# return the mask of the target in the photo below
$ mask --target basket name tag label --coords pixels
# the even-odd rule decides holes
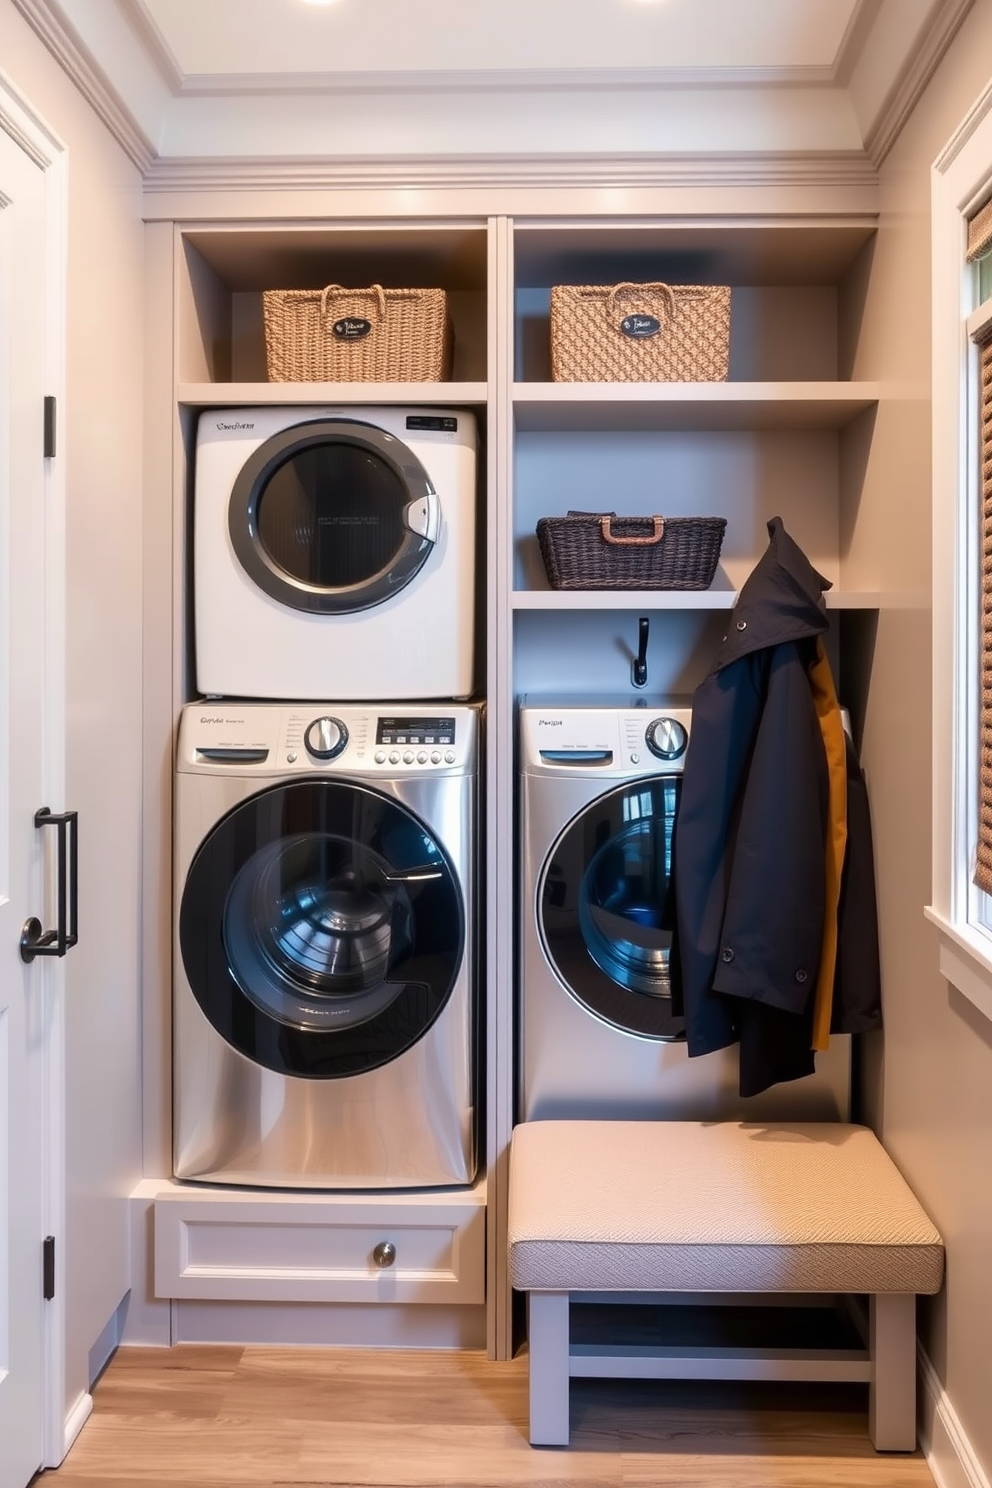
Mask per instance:
[[[373,330],[372,322],[366,319],[354,317],[343,317],[334,323],[332,329],[333,334],[336,338],[347,341],[352,341],[364,338]]]
[[[620,330],[626,336],[633,339],[646,339],[654,336],[661,330],[661,322],[655,317],[645,314],[632,314],[627,316],[621,321]]]

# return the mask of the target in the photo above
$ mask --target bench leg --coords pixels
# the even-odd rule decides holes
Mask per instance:
[[[529,1383],[529,1440],[532,1445],[567,1445],[569,1440],[569,1294],[565,1292],[531,1292],[528,1297]]]
[[[869,1349],[873,1367],[869,1396],[869,1427],[872,1443],[877,1451],[914,1451],[917,1443],[916,1410],[916,1295],[909,1293],[883,1293],[870,1296],[869,1327]]]

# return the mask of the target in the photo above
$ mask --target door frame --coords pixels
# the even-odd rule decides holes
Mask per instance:
[[[65,437],[68,156],[64,144],[4,71],[0,70],[0,127],[45,174],[45,242],[38,247],[45,257],[46,309],[43,337],[47,387],[56,400],[55,457],[45,461],[45,671],[43,736],[41,746],[45,801],[36,803],[62,809],[66,783],[65,628],[66,518]],[[46,964],[46,998],[51,1013],[43,1056],[43,1193],[45,1233],[56,1236],[55,1296],[45,1307],[43,1346],[43,1467],[58,1467],[93,1407],[89,1393],[68,1407],[65,1398],[65,1249],[64,1096],[65,972],[62,960],[53,958]],[[43,431],[39,415],[39,448]]]

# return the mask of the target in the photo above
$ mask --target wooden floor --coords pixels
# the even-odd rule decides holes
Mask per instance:
[[[153,1488],[249,1488],[253,1485],[449,1485],[453,1488],[494,1488],[498,1485],[579,1485],[584,1488],[668,1485],[679,1488],[934,1488],[922,1455],[876,1455],[867,1436],[866,1387],[575,1381],[572,1386],[572,1440],[569,1448],[531,1449],[526,1440],[526,1356],[498,1365],[480,1354],[183,1346],[168,1350],[121,1348],[94,1389],[94,1411],[60,1470],[37,1477],[36,1488],[88,1488],[146,1484]]]

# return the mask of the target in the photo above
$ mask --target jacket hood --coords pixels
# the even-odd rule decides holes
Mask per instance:
[[[730,616],[728,628],[710,675],[718,672],[744,655],[773,646],[822,634],[830,626],[822,593],[833,585],[818,572],[785,529],[781,517],[774,517],[768,522],[769,546],[743,586]]]

